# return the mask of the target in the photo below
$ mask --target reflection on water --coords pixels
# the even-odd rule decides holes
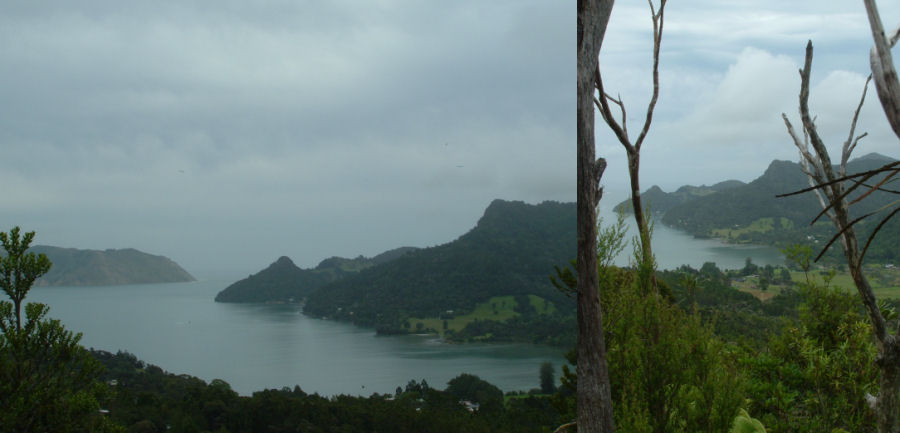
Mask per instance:
[[[329,395],[342,393],[363,395],[392,392],[412,379],[426,379],[432,386],[443,388],[450,379],[464,372],[478,375],[505,390],[524,390],[539,387],[538,372],[541,362],[550,361],[560,367],[565,349],[519,344],[444,344],[431,337],[415,336],[376,337],[373,331],[338,322],[308,318],[292,305],[224,304],[212,302],[215,294],[229,282],[205,282],[172,284],[69,288],[34,288],[27,301],[48,303],[51,307],[50,316],[61,320],[68,329],[84,333],[82,345],[110,351],[127,350],[146,362],[158,365],[170,372],[191,374],[207,380],[222,378],[243,395],[262,389],[298,385],[306,391]]]

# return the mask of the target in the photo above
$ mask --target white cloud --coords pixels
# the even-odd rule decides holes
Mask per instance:
[[[736,1],[724,3],[704,0],[667,5],[660,71],[661,93],[653,125],[642,152],[642,190],[656,183],[670,191],[684,184],[709,184],[731,178],[749,181],[762,174],[772,159],[796,160],[797,156],[781,118],[782,111],[795,119],[798,105],[799,74],[807,39],[812,39],[816,47],[811,104],[823,136],[836,150],[846,137],[850,119],[857,103],[868,66],[868,49],[872,42],[862,5],[813,2]],[[612,35],[607,41],[624,40],[618,48],[604,43],[601,63],[609,93],[622,95],[628,105],[630,131],[639,130],[650,89],[649,11],[632,5],[623,15],[629,16],[628,23],[609,24]],[[897,141],[883,119],[872,88],[857,130],[870,132],[855,153],[859,156],[872,151],[899,156],[894,148]],[[611,166],[603,180],[619,201],[627,192],[627,174],[624,151],[602,124],[598,129],[598,154],[608,157]],[[881,12],[887,23],[900,14],[900,8],[887,3]]]

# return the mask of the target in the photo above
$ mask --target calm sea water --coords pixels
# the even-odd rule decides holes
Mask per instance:
[[[539,365],[550,360],[559,370],[565,349],[522,344],[446,344],[423,336],[376,336],[373,330],[360,328],[344,323],[305,317],[296,307],[283,305],[223,304],[212,301],[215,294],[231,283],[227,281],[201,281],[188,283],[93,287],[39,287],[32,289],[26,301],[47,303],[50,307],[49,317],[60,319],[67,329],[83,333],[82,345],[113,352],[125,350],[172,373],[193,375],[208,381],[217,378],[225,380],[239,393],[247,395],[257,390],[298,385],[308,393],[369,395],[375,392],[390,393],[410,380],[426,380],[433,387],[444,388],[448,380],[464,372],[477,375],[505,390],[526,390],[539,387]]]
[[[784,265],[784,256],[777,248],[765,246],[727,244],[718,240],[710,239],[697,239],[687,233],[667,227],[661,223],[655,223],[652,241],[653,250],[659,269],[674,269],[686,264],[698,270],[705,262],[715,262],[720,269],[739,269],[744,267],[746,258],[750,257],[756,265]],[[633,255],[630,241],[624,251],[616,258],[615,263],[621,266],[628,265],[632,260]],[[604,226],[616,222],[617,215],[611,210],[601,208],[600,215],[603,219]],[[627,240],[636,235],[636,227],[632,216],[627,214],[625,220],[628,230]]]
[[[412,380],[426,379],[431,386],[443,388],[448,380],[462,373],[475,374],[505,390],[527,390],[539,386],[539,365],[550,360],[558,369],[563,362],[564,349],[522,344],[446,344],[424,336],[376,336],[372,330],[304,316],[295,306],[277,305],[223,304],[213,302],[214,295],[232,282],[223,278],[191,283],[69,288],[33,288],[27,300],[51,305],[50,316],[61,320],[68,329],[83,333],[82,345],[110,351],[125,350],[172,373],[193,375],[206,380],[217,378],[227,380],[238,393],[248,394],[261,389],[299,386],[309,393],[369,395],[374,392],[388,393]],[[748,256],[759,265],[783,263],[782,254],[773,248],[728,245],[714,240],[700,240],[660,224],[655,229],[653,244],[660,268],[671,269],[686,263],[698,269],[704,262],[714,261],[722,268],[741,268]],[[617,260],[617,264],[627,265],[631,257],[629,248]],[[603,213],[605,221],[614,221],[615,216],[609,211]]]

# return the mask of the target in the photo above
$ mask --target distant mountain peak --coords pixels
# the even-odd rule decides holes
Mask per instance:
[[[799,163],[787,160],[782,160],[774,159],[769,165],[763,175],[763,176],[771,170],[783,169],[786,168],[793,169],[797,167],[798,164]]]
[[[294,263],[289,257],[285,256],[281,256],[272,264],[281,265],[294,265]]]
[[[883,161],[884,163],[888,163],[896,161],[895,159],[876,152],[872,152],[853,159],[852,161]]]
[[[361,255],[353,259],[349,259],[335,256],[322,260],[316,268],[308,269],[300,269],[288,256],[282,256],[262,270],[230,285],[219,293],[214,300],[219,302],[298,302],[311,291],[372,266],[395,259],[416,248],[402,247],[381,254],[371,259]]]
[[[382,333],[406,333],[402,325],[407,317],[437,317],[450,311],[471,311],[477,303],[486,301],[494,296],[518,296],[535,295],[562,306],[571,301],[548,282],[548,271],[569,262],[576,253],[575,236],[575,203],[544,202],[537,204],[497,199],[491,202],[474,228],[449,243],[423,249],[395,252],[403,258],[375,266],[310,292],[303,312],[315,317],[329,317],[375,327]]]

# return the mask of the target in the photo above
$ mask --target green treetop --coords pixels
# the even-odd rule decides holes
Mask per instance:
[[[20,238],[20,229],[17,225],[8,234],[0,231],[0,242],[7,256],[0,258],[0,286],[12,300],[14,305],[17,330],[21,329],[21,303],[37,278],[48,272],[51,266],[49,259],[43,254],[26,253],[35,235],[34,231],[25,233],[24,237]]]

